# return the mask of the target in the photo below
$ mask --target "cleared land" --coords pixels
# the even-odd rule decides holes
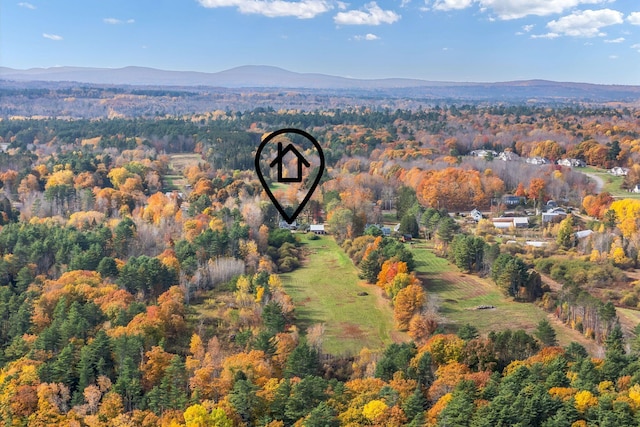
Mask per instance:
[[[640,198],[640,193],[635,193],[627,191],[621,188],[624,177],[622,176],[614,176],[609,174],[607,170],[589,166],[585,168],[573,169],[576,171],[581,172],[589,176],[597,177],[601,179],[603,184],[602,192],[603,191],[610,193],[613,197],[620,198],[628,198],[635,199]]]
[[[169,170],[167,174],[163,177],[164,181],[164,191],[184,191],[187,181],[184,175],[184,170],[188,167],[203,162],[201,155],[192,153],[179,153],[170,155]]]
[[[355,355],[364,347],[371,349],[379,349],[395,341],[407,340],[406,335],[395,332],[392,309],[388,301],[382,298],[379,288],[364,283],[358,278],[356,269],[352,262],[331,237],[324,236],[317,240],[307,240],[302,236],[308,255],[303,266],[293,272],[282,275],[284,285],[287,292],[295,301],[297,324],[304,330],[315,323],[325,323],[323,351],[335,355]],[[358,296],[363,291],[369,295]]]
[[[414,258],[417,264],[416,270],[423,283],[428,294],[436,297],[440,315],[443,316],[446,330],[453,332],[466,323],[473,325],[483,334],[506,329],[523,329],[532,334],[541,320],[546,318],[553,324],[560,345],[565,346],[574,341],[578,342],[594,355],[600,355],[600,348],[595,342],[586,338],[578,332],[564,326],[553,316],[533,304],[517,302],[510,298],[506,298],[490,280],[463,273],[443,258],[439,258],[423,245],[413,245]],[[482,305],[496,308],[479,310],[474,308]]]

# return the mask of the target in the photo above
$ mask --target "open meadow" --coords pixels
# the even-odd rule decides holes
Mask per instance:
[[[541,320],[546,318],[553,324],[560,345],[565,346],[576,340],[596,356],[601,351],[594,341],[587,339],[578,332],[564,326],[557,319],[534,304],[517,302],[503,295],[497,287],[490,280],[461,272],[458,268],[445,259],[438,257],[423,244],[412,245],[417,275],[422,281],[429,297],[434,298],[442,319],[443,325],[448,332],[454,332],[461,326],[468,323],[478,328],[481,334],[507,329],[522,329],[532,334]],[[475,309],[479,306],[494,306],[489,309]]]
[[[325,333],[323,351],[335,355],[355,355],[364,347],[371,349],[381,349],[392,342],[407,340],[406,335],[394,331],[393,311],[388,301],[383,298],[379,288],[373,285],[368,285],[358,278],[357,270],[353,263],[331,237],[323,236],[317,240],[308,240],[302,237],[307,255],[302,267],[293,272],[282,275],[286,291],[293,299],[296,307],[297,324],[304,330],[311,325],[318,323],[325,323]],[[359,296],[364,291],[367,295]]]

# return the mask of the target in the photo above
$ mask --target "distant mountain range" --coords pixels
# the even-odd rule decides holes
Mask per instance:
[[[328,89],[343,90],[392,91],[398,96],[417,96],[465,99],[503,99],[507,100],[537,98],[562,100],[571,99],[601,101],[640,101],[640,86],[616,85],[604,85],[533,80],[492,83],[441,82],[414,79],[393,78],[385,79],[356,79],[313,73],[298,73],[271,66],[244,66],[214,73],[183,71],[171,71],[131,66],[116,69],[102,68],[65,67],[39,68],[22,70],[0,67],[0,81],[29,82],[37,81],[50,82],[77,82],[91,84],[149,86],[253,88]]]

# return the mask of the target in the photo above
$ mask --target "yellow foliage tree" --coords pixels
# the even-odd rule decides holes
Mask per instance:
[[[383,416],[388,407],[384,401],[375,399],[369,402],[363,407],[362,413],[368,420],[374,422]]]
[[[583,413],[589,408],[598,405],[598,400],[590,391],[586,390],[581,391],[577,392],[574,398],[575,400],[575,407],[579,412]]]

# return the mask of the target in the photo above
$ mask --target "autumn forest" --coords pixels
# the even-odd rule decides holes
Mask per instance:
[[[235,107],[180,114],[139,113],[111,111],[101,116],[64,113],[65,94],[51,95],[46,91],[19,96],[48,99],[60,114],[12,114],[9,100],[0,111],[0,425],[89,427],[320,426],[636,426],[640,418],[640,108],[630,105],[583,103],[427,103],[394,109],[364,102],[350,106],[314,108]],[[262,137],[280,128],[301,128],[321,143],[327,164],[319,186],[292,227],[282,221],[254,172],[254,156]],[[297,186],[284,187],[270,181],[270,188],[291,206],[297,203]],[[181,94],[159,91],[140,94],[160,102]],[[345,293],[338,309],[322,291]],[[309,227],[323,224],[327,234],[314,234]],[[126,95],[113,97],[126,104]]]

